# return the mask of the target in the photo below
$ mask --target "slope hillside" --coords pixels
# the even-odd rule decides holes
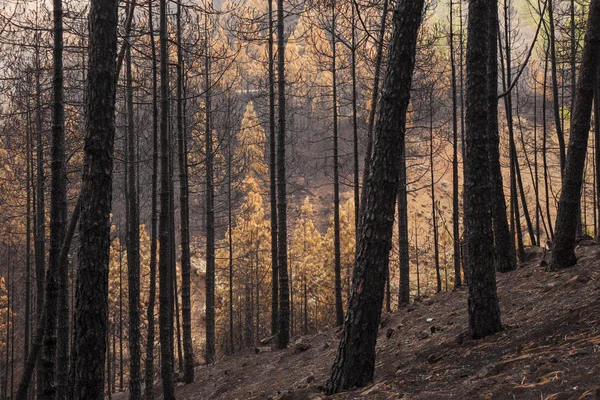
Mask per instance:
[[[377,349],[378,357],[374,384],[367,387],[329,397],[333,399],[443,399],[600,399],[600,248],[595,241],[581,242],[577,250],[580,262],[576,267],[561,272],[545,272],[542,249],[530,249],[531,261],[524,264],[516,271],[498,275],[498,286],[505,331],[483,340],[470,340],[467,335],[467,291],[463,289],[422,299],[399,311],[383,315]],[[286,351],[277,351],[264,346],[221,359],[217,365],[198,367],[195,384],[178,387],[177,399],[316,399],[327,398],[322,393],[337,347],[340,330],[332,330],[298,338]]]

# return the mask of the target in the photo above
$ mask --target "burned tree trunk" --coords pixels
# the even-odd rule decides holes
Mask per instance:
[[[336,63],[337,59],[336,44],[336,9],[334,0],[332,4],[332,41],[331,45],[332,53],[332,89],[333,133],[333,165],[334,187],[334,246],[335,276],[335,292],[336,326],[342,325],[344,321],[344,314],[342,301],[341,274],[341,254],[340,231],[340,201],[339,178],[338,134],[338,115],[337,92],[337,78]]]
[[[381,69],[383,61],[384,46],[384,42],[386,31],[386,23],[387,19],[389,2],[388,0],[384,0],[380,24],[380,28],[378,34],[377,50],[374,62],[375,63],[373,84],[372,91],[372,96],[370,100],[370,107],[367,130],[367,144],[365,154],[363,170],[363,177],[369,176],[369,174],[373,144],[373,132],[374,130],[379,96]],[[360,205],[362,208],[364,193],[364,181],[363,184]],[[357,244],[358,242],[358,237],[360,218],[358,218],[358,224],[356,228],[357,238]]]
[[[397,194],[398,211],[398,227],[399,249],[399,306],[410,304],[410,269],[409,246],[408,217],[407,187],[406,168],[406,150],[401,142],[402,148],[400,158],[401,158],[400,165],[398,195]],[[404,142],[403,138],[399,139]]]
[[[46,246],[45,239],[46,232],[45,219],[45,175],[44,170],[43,129],[41,90],[41,74],[39,41],[40,36],[36,34],[35,57],[36,71],[35,75],[36,121],[36,155],[37,159],[36,168],[37,173],[36,180],[36,194],[34,200],[34,223],[35,229],[34,238],[34,242],[36,278],[36,319],[41,327],[41,335],[45,331],[42,325],[46,322],[43,320],[44,298],[44,287],[46,267],[45,250]],[[38,352],[37,357],[37,368],[36,372],[37,378],[37,394],[41,396],[43,377],[43,369],[41,368],[42,354]],[[42,344],[43,336],[39,339],[39,344],[38,349]],[[34,347],[36,344],[34,336]]]
[[[212,85],[210,71],[211,66],[210,59],[210,48],[208,30],[207,16],[205,20],[206,39],[205,72],[205,85],[206,89],[205,98],[205,122],[206,176],[206,286],[206,345],[205,360],[207,364],[216,363],[215,344],[215,252],[214,189],[213,141],[212,134],[211,93],[210,89]]]
[[[149,296],[147,308],[147,336],[146,355],[144,376],[145,386],[144,395],[147,400],[154,400],[154,358],[155,324],[156,282],[157,254],[158,218],[157,214],[158,210],[157,197],[158,175],[158,116],[159,112],[158,105],[158,90],[157,85],[158,81],[156,64],[156,45],[154,37],[153,15],[152,0],[148,4],[148,19],[150,40],[151,44],[152,70],[152,141],[153,145],[152,164],[151,191],[151,234],[150,257],[150,279]]]
[[[134,126],[133,97],[133,83],[132,72],[131,51],[129,46],[126,51],[126,91],[127,113],[127,145],[128,157],[127,170],[128,192],[127,201],[128,215],[127,238],[126,243],[127,249],[129,317],[129,327],[130,379],[130,391],[132,400],[141,398],[140,345],[140,312],[139,307],[140,301],[140,243],[139,212],[138,197],[136,185],[136,146]]]
[[[566,162],[566,150],[564,134],[561,121],[559,100],[558,79],[557,67],[556,44],[555,26],[554,17],[554,6],[552,1],[548,1],[548,10],[549,44],[550,56],[551,74],[553,101],[553,114],[559,147],[561,178],[564,177],[564,173]]]
[[[578,218],[582,184],[590,125],[592,106],[600,53],[600,31],[598,27],[600,23],[600,0],[592,0],[590,7],[579,78],[577,82],[577,89],[574,107],[573,124],[569,141],[568,155],[566,161],[562,188],[556,221],[556,229],[550,269],[555,270],[570,267],[576,263],[575,253],[577,222]]]
[[[42,392],[41,398],[52,400],[56,397],[56,381],[57,333],[59,282],[59,273],[66,272],[66,268],[60,268],[60,256],[63,238],[65,233],[67,215],[66,186],[66,170],[64,132],[63,75],[63,36],[62,13],[62,0],[53,1],[54,9],[54,66],[53,89],[52,126],[52,155],[50,237],[49,266],[46,277],[45,300],[45,325],[43,359],[41,367],[43,371]],[[62,285],[61,289],[66,290],[66,279],[61,279]],[[66,348],[60,349],[66,352]]]
[[[73,397],[83,399],[104,399],[104,384],[108,305],[108,272],[110,237],[110,221],[112,190],[113,152],[115,127],[116,65],[117,46],[118,0],[92,0],[90,7],[89,26],[90,34],[89,41],[88,86],[86,94],[86,133],[84,151],[84,161],[81,196],[80,237],[79,267],[77,284],[73,367],[75,379]]]
[[[449,32],[449,43],[451,74],[452,108],[453,144],[452,175],[453,188],[452,193],[453,225],[453,259],[455,275],[454,283],[454,287],[457,288],[461,286],[461,273],[460,268],[461,264],[460,249],[460,232],[459,193],[458,151],[458,127],[457,104],[457,79],[454,46],[453,13],[454,7],[453,0],[450,0],[449,11],[450,9],[449,18],[450,23]]]
[[[171,251],[169,215],[170,204],[169,163],[169,133],[168,124],[169,102],[168,49],[167,16],[167,7],[166,0],[160,0],[159,34],[160,60],[160,165],[161,172],[160,189],[159,240],[159,296],[160,300],[159,309],[159,321],[161,354],[161,372],[164,400],[170,400],[175,399],[173,379],[173,320],[172,287],[173,283],[170,265],[170,257]]]
[[[486,61],[487,69],[486,90],[488,97],[486,102],[488,106],[487,115],[487,127],[491,139],[487,141],[488,151],[488,162],[490,166],[490,180],[492,184],[490,188],[493,197],[489,200],[493,210],[493,235],[494,235],[496,267],[498,271],[505,272],[514,270],[517,266],[514,241],[510,234],[506,212],[506,203],[504,193],[500,160],[498,122],[498,96],[497,92],[498,80],[498,61],[497,57],[498,51],[498,11],[497,4],[492,1],[489,5],[491,9],[487,16],[489,18],[487,32]],[[479,69],[485,66],[478,66]]]
[[[188,173],[187,142],[187,131],[184,122],[185,118],[184,81],[183,71],[184,63],[182,37],[181,10],[182,6],[178,2],[177,9],[177,118],[179,175],[180,185],[180,220],[181,250],[181,262],[182,292],[181,296],[182,306],[182,319],[184,362],[184,382],[188,384],[194,382],[194,361],[192,344],[191,319],[191,263],[189,217],[189,196]]]
[[[498,17],[493,15],[494,9],[484,0],[471,0],[468,19],[467,66],[467,83],[465,189],[465,216],[466,236],[468,245],[466,261],[469,273],[469,296],[468,301],[470,334],[474,338],[480,338],[502,330],[496,286],[494,263],[495,251],[492,213],[498,212],[490,207],[498,194],[493,192],[492,182],[498,172],[490,166],[490,147],[496,147],[493,130],[489,126],[498,122],[493,108],[495,103],[490,101],[492,94],[497,99],[496,90],[490,91],[490,72],[485,70],[490,57],[496,58],[496,53],[489,50],[491,36],[495,37],[496,24],[491,23]]]
[[[268,0],[268,15],[269,32],[268,45],[269,105],[269,189],[270,211],[271,241],[271,266],[272,270],[271,317],[271,335],[276,335],[278,331],[279,313],[278,257],[277,206],[276,153],[275,105],[275,80],[274,63],[273,0]]]
[[[287,206],[286,183],[286,155],[285,148],[286,137],[285,74],[285,58],[284,17],[283,0],[277,0],[277,38],[278,58],[277,62],[278,92],[278,126],[277,149],[277,164],[278,236],[278,266],[279,288],[279,325],[277,347],[281,349],[286,348],[289,342],[289,328],[290,312],[289,287],[287,265]]]
[[[434,258],[436,275],[437,291],[438,293],[442,291],[442,287],[440,270],[439,249],[438,231],[436,210],[435,183],[434,165],[433,132],[433,86],[430,88],[429,99],[430,106],[429,111],[429,130],[430,134],[429,143],[429,153],[431,186],[432,214],[432,223],[434,244]]]
[[[333,394],[352,387],[362,387],[373,379],[375,364],[375,349],[378,327],[381,315],[392,234],[394,209],[398,188],[402,151],[401,138],[405,133],[406,113],[410,100],[410,92],[415,59],[417,36],[422,19],[424,0],[399,0],[395,8],[393,17],[394,29],[391,40],[387,71],[384,79],[370,172],[365,181],[364,204],[362,208],[357,258],[353,276],[353,287],[342,338],[327,386],[327,394]]]

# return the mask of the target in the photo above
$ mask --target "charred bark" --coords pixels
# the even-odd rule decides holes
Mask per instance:
[[[277,149],[277,164],[278,236],[278,265],[279,287],[279,325],[277,347],[281,349],[286,348],[289,342],[290,309],[287,253],[287,206],[286,183],[286,129],[285,76],[285,41],[283,0],[277,0],[277,52],[278,58],[277,62],[278,92],[278,126]]]
[[[555,270],[573,266],[577,261],[574,251],[576,243],[576,234],[583,178],[589,133],[593,99],[600,54],[600,31],[598,27],[600,23],[600,0],[592,0],[590,4],[581,67],[578,80],[574,107],[573,124],[569,141],[569,148],[566,161],[562,188],[556,220],[556,229],[550,269]]]
[[[113,153],[115,126],[116,64],[117,46],[118,2],[114,0],[92,0],[90,8],[89,27],[90,32],[88,55],[88,86],[86,96],[86,131],[81,198],[79,270],[77,282],[74,351],[72,368],[75,372],[73,398],[99,400],[104,399],[104,384],[108,304],[108,270],[110,239],[110,221],[112,190]]]
[[[166,0],[160,0],[159,34],[160,52],[160,165],[161,172],[160,187],[159,239],[159,290],[160,294],[159,315],[160,340],[161,350],[161,372],[164,400],[175,400],[173,377],[173,333],[172,272],[170,267],[171,247],[173,245],[170,241],[170,220],[169,216],[170,202],[169,165],[169,131],[168,127],[169,99],[168,54],[167,9]]]
[[[406,113],[410,99],[410,92],[415,59],[417,36],[422,19],[424,0],[402,0],[397,2],[394,12],[393,22],[394,30],[392,34],[388,64],[383,86],[370,172],[365,181],[364,204],[362,209],[357,259],[353,275],[353,287],[342,338],[327,386],[327,393],[332,394],[355,386],[362,387],[373,379],[375,363],[375,349],[378,327],[381,315],[392,234],[394,209],[398,188],[402,149],[401,137],[405,135]]]
[[[490,165],[490,147],[497,148],[497,139],[494,135],[493,125],[497,128],[497,87],[493,83],[497,77],[484,67],[491,64],[490,58],[496,58],[496,51],[490,51],[490,47],[497,48],[490,43],[496,43],[497,9],[484,0],[471,0],[468,19],[467,66],[465,183],[466,195],[465,221],[467,244],[467,255],[466,260],[469,273],[469,293],[468,302],[470,335],[474,338],[480,338],[497,332],[502,329],[496,285],[494,263],[495,252],[494,245],[493,214],[497,214],[497,209],[492,210],[489,205],[497,201],[498,193],[493,193],[493,180],[498,179],[495,175],[501,172]],[[490,98],[496,98],[496,109]]]

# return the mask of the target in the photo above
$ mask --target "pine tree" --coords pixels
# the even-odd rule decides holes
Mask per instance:
[[[190,280],[191,259],[190,250],[189,205],[187,133],[184,124],[185,103],[184,96],[184,65],[181,18],[182,8],[181,3],[177,3],[177,121],[178,143],[178,157],[180,188],[180,211],[181,245],[182,307],[183,344],[184,356],[184,382],[190,383],[194,382],[194,360],[192,344],[191,319]]]
[[[331,48],[332,62],[331,66],[332,80],[333,140],[333,164],[334,186],[334,235],[335,289],[336,319],[336,326],[343,325],[344,315],[342,300],[341,268],[340,241],[340,204],[339,183],[338,130],[338,110],[337,87],[337,74],[336,65],[337,59],[336,36],[336,26],[337,22],[336,17],[336,2],[333,0],[331,8],[332,17],[331,24],[332,33]]]
[[[469,273],[469,321],[470,333],[473,338],[480,338],[497,332],[502,329],[496,286],[494,265],[492,261],[495,255],[492,219],[489,205],[493,203],[491,181],[496,177],[492,175],[497,172],[490,168],[488,151],[491,143],[495,140],[489,126],[498,122],[492,116],[493,112],[489,103],[489,98],[497,95],[495,91],[490,92],[489,73],[486,69],[488,58],[496,58],[496,53],[490,50],[489,36],[496,37],[489,31],[496,31],[492,8],[486,0],[471,0],[468,20],[467,65],[466,151],[465,166],[465,221],[467,244],[467,269]]]
[[[254,335],[258,339],[261,332],[253,328],[253,311],[257,313],[257,322],[260,329],[259,312],[264,299],[256,295],[260,290],[261,277],[268,275],[265,268],[271,265],[269,261],[270,247],[270,224],[265,215],[263,194],[268,183],[269,172],[265,161],[265,133],[254,110],[253,103],[249,102],[241,122],[240,129],[236,136],[238,146],[231,158],[239,163],[232,167],[228,177],[241,192],[243,199],[234,222],[233,220],[225,236],[225,246],[219,246],[216,256],[218,271],[232,268],[227,279],[232,290],[247,294],[245,309],[246,319],[244,333],[247,345],[252,345]],[[228,299],[229,305],[233,309],[232,299]],[[254,307],[252,303],[252,296],[256,297]],[[217,287],[225,286],[217,283]],[[217,297],[221,297],[217,291]],[[233,330],[230,325],[229,330]]]
[[[152,61],[152,162],[151,193],[151,251],[149,268],[150,284],[147,311],[147,318],[148,322],[147,331],[146,359],[145,364],[145,396],[147,400],[154,400],[154,353],[155,331],[155,323],[156,279],[158,227],[158,206],[157,202],[158,180],[158,163],[159,159],[158,150],[158,116],[159,112],[158,105],[158,84],[156,54],[156,47],[154,35],[152,0],[148,4],[148,19]]]
[[[339,233],[340,245],[339,254],[340,276],[340,295],[344,304],[348,304],[351,288],[352,270],[354,263],[356,252],[356,236],[354,224],[354,199],[352,198],[342,205],[340,205],[339,218]],[[322,276],[317,289],[328,304],[336,304],[337,293],[331,291],[331,281],[335,279],[335,264],[336,266],[334,245],[335,235],[335,223],[334,218],[330,218],[329,226],[325,234],[322,238],[323,245],[320,251],[320,255],[322,266],[325,270],[321,272],[315,271],[315,276]],[[335,315],[336,319],[330,322],[337,324],[337,312]]]
[[[453,134],[452,138],[453,148],[452,171],[452,179],[453,189],[452,193],[453,225],[453,259],[455,276],[454,283],[455,289],[462,285],[460,268],[461,264],[460,233],[459,192],[458,151],[458,131],[457,100],[457,80],[455,56],[454,21],[454,1],[450,0],[449,9],[449,47],[451,71],[452,120]]]
[[[276,159],[276,140],[275,117],[275,82],[274,59],[274,41],[273,0],[268,0],[268,70],[269,92],[269,183],[271,234],[271,263],[272,267],[271,282],[272,287],[271,300],[271,335],[276,335],[278,330],[279,309],[278,266],[278,250],[277,242],[278,238],[277,229],[277,198]]]
[[[488,54],[486,59],[487,71],[487,85],[488,101],[487,125],[491,138],[487,143],[489,159],[492,197],[491,201],[493,212],[493,229],[495,249],[496,269],[501,272],[508,272],[517,268],[514,240],[510,233],[506,212],[506,202],[503,189],[503,182],[500,161],[500,143],[498,127],[498,96],[497,92],[498,80],[498,29],[492,28],[487,30],[489,36],[487,46]],[[488,24],[492,27],[498,26],[498,10],[497,3],[491,1],[489,5],[493,9],[487,14],[490,19]],[[470,208],[465,199],[465,208]],[[465,177],[465,187],[467,185]]]
[[[292,238],[290,253],[290,257],[298,267],[296,270],[296,279],[305,282],[309,280],[313,282],[317,281],[318,275],[322,273],[322,262],[323,240],[320,234],[316,228],[312,219],[314,214],[313,208],[308,196],[306,197],[300,211],[300,215],[296,220]],[[306,333],[308,323],[307,310],[308,300],[305,292],[303,302],[305,320],[302,324],[303,333]]]
[[[246,334],[247,338],[246,345],[252,345],[252,336],[259,337],[260,331],[254,332],[252,326],[252,313],[253,309],[250,299],[252,292],[258,290],[260,284],[256,276],[266,276],[269,264],[270,236],[270,223],[266,217],[262,195],[264,191],[259,182],[253,175],[249,174],[244,178],[243,183],[245,193],[242,204],[237,214],[234,226],[227,233],[225,239],[226,244],[233,243],[231,256],[235,263],[237,269],[235,275],[239,278],[232,282],[240,293],[248,289],[246,303],[247,313]],[[220,247],[217,253],[217,259],[222,264],[228,263],[229,255],[225,255],[228,251],[228,246]],[[264,300],[261,296],[255,299],[257,303]]]
[[[234,175],[247,177],[251,175],[257,180],[260,186],[265,186],[268,180],[269,172],[268,166],[265,162],[265,149],[266,135],[257,115],[252,101],[248,102],[241,122],[240,129],[236,137],[238,144],[234,157],[237,163],[234,169]],[[242,188],[246,193],[249,188]]]
[[[287,248],[287,198],[286,185],[287,181],[286,172],[286,129],[285,62],[284,13],[283,0],[277,0],[277,44],[278,110],[277,160],[277,189],[278,223],[278,270],[280,295],[279,300],[279,323],[277,347],[281,349],[286,348],[289,342],[289,294]]]
[[[66,276],[67,268],[60,265],[60,254],[66,226],[66,213],[67,209],[66,192],[66,173],[64,127],[63,80],[63,49],[62,0],[54,0],[54,54],[52,137],[52,167],[51,190],[50,254],[48,271],[46,276],[45,301],[45,324],[43,362],[43,384],[42,399],[54,400],[56,396],[56,371],[58,304],[59,290],[63,291],[68,290],[66,286]],[[67,352],[64,341],[61,347],[62,352]],[[65,382],[61,382],[63,390]],[[63,369],[61,376],[65,377]]]
[[[46,245],[45,238],[46,234],[45,217],[45,179],[43,141],[43,124],[41,90],[40,39],[40,35],[37,33],[35,47],[35,118],[36,140],[36,194],[34,202],[34,207],[36,211],[34,219],[35,232],[34,241],[36,272],[36,318],[40,327],[40,336],[39,340],[34,339],[36,347],[41,347],[43,338],[44,327],[41,325],[46,322],[43,318],[44,300],[44,291],[46,264],[45,251]],[[42,357],[41,351],[37,353],[37,392],[40,397],[43,387],[43,370],[41,365]]]
[[[80,221],[80,255],[77,286],[77,309],[75,319],[74,353],[72,370],[75,371],[74,398],[104,399],[104,384],[107,326],[108,270],[113,152],[115,125],[116,68],[118,7],[118,2],[114,0],[99,1],[91,0],[89,21],[90,33],[89,41],[88,84],[86,103],[86,129],[82,186],[82,205]]]
[[[126,50],[126,92],[127,114],[127,149],[128,153],[127,174],[128,191],[127,202],[128,221],[127,232],[127,251],[129,315],[129,331],[130,385],[131,399],[141,399],[140,340],[140,312],[139,308],[140,298],[140,244],[139,211],[137,188],[137,178],[136,145],[134,125],[132,64],[130,46]]]
[[[409,246],[408,217],[407,187],[406,160],[406,149],[404,145],[400,157],[400,167],[397,198],[398,231],[399,265],[399,305],[408,305],[410,302],[410,269]]]
[[[160,56],[160,165],[161,172],[160,189],[159,240],[159,289],[160,293],[159,318],[161,353],[161,372],[163,391],[163,397],[167,400],[175,399],[173,379],[173,348],[172,343],[173,329],[172,316],[173,312],[172,295],[172,284],[173,280],[170,268],[170,248],[173,244],[169,238],[169,199],[170,195],[169,174],[169,132],[168,128],[169,96],[168,53],[167,14],[167,7],[166,0],[160,0],[159,30]]]
[[[554,245],[550,269],[555,270],[569,267],[575,264],[577,260],[575,254],[577,222],[579,215],[583,174],[587,149],[594,90],[598,71],[600,48],[600,33],[597,28],[600,23],[600,0],[592,0],[590,4],[582,61],[575,100],[572,130],[569,141],[569,149],[565,166],[563,183],[556,220],[556,228]]]
[[[212,113],[212,86],[210,45],[211,41],[208,29],[208,13],[205,16],[205,56],[204,60],[205,76],[205,137],[206,165],[206,268],[206,348],[205,355],[206,363],[209,364],[216,362],[215,344],[215,239],[214,192],[214,163],[213,140]]]
[[[399,137],[405,135],[406,113],[410,100],[410,91],[415,60],[417,36],[421,24],[424,0],[400,0],[396,4],[387,70],[385,75],[374,144],[372,163],[365,185],[356,263],[353,276],[353,288],[344,328],[344,332],[327,386],[327,393],[332,394],[356,386],[364,386],[373,379],[375,363],[375,348],[382,305],[391,244],[395,200],[397,195],[401,148]]]

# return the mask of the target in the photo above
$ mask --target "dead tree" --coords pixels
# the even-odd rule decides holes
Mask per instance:
[[[104,399],[104,383],[108,304],[108,266],[109,260],[113,154],[115,126],[115,104],[117,71],[116,64],[117,48],[118,0],[91,0],[89,21],[88,82],[85,113],[86,129],[81,197],[79,269],[78,274],[76,299],[76,312],[74,324],[74,352],[72,369],[75,373],[73,398]]]
[[[366,177],[356,264],[353,274],[353,286],[344,328],[344,332],[327,386],[327,394],[333,394],[352,387],[363,387],[373,379],[375,364],[375,349],[378,327],[381,315],[392,234],[394,209],[398,188],[400,169],[400,157],[403,149],[401,137],[405,135],[406,113],[410,100],[410,92],[415,61],[417,37],[422,18],[424,0],[399,0],[396,5],[393,18],[393,28],[386,72],[379,107],[379,117],[376,125],[374,147],[369,175]]]
[[[480,338],[502,330],[496,284],[494,262],[495,252],[492,210],[490,206],[495,200],[496,193],[492,193],[492,175],[500,172],[490,167],[490,147],[496,146],[494,134],[489,124],[497,124],[497,117],[492,109],[497,105],[497,85],[493,86],[490,82],[496,79],[490,79],[491,72],[486,69],[490,58],[496,58],[495,48],[497,23],[497,11],[484,0],[471,0],[468,19],[468,36],[466,65],[467,69],[466,116],[465,200],[465,220],[467,244],[467,267],[469,274],[469,299],[468,303],[470,335],[474,338]],[[495,96],[496,102],[489,100]]]
[[[600,23],[600,0],[592,0],[590,5],[581,66],[577,83],[577,91],[575,97],[573,124],[569,141],[569,149],[566,161],[562,188],[556,220],[556,229],[550,269],[555,270],[573,266],[577,261],[575,254],[577,223],[579,216],[582,182],[585,164],[590,125],[592,106],[600,53],[600,31],[598,27]]]

